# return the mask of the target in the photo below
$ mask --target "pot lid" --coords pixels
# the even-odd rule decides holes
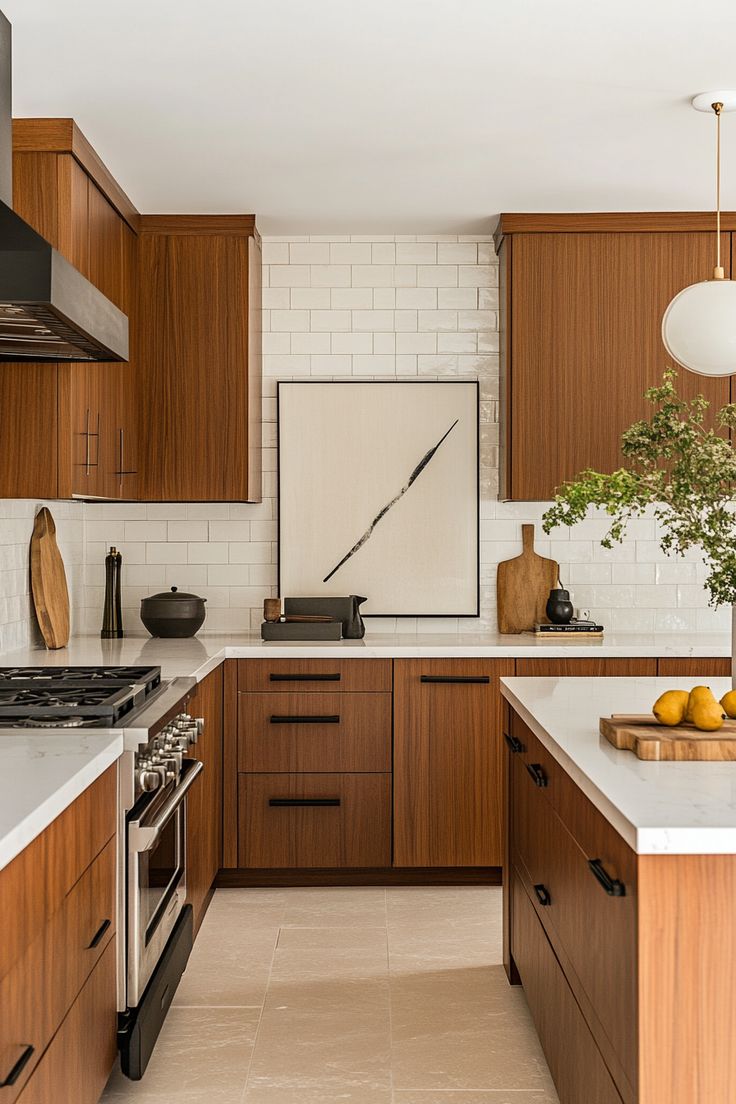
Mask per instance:
[[[180,592],[176,586],[172,586],[169,592],[161,592],[143,599],[143,601],[151,601],[156,600],[173,602],[184,601],[199,601],[206,602],[206,599],[196,595],[184,592]]]

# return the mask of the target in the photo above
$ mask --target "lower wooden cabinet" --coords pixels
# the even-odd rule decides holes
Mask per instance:
[[[115,943],[112,939],[73,1004],[19,1099],[22,1104],[97,1104],[117,1057],[116,965]]]
[[[515,962],[523,983],[529,1006],[561,1101],[566,1104],[622,1104],[622,1100],[601,1055],[519,876],[512,869],[509,890],[512,902],[512,934]]]
[[[575,657],[562,659],[522,658],[516,660],[516,676],[546,677],[644,677],[657,675],[657,658],[579,658]]]
[[[215,878],[222,864],[222,802],[223,784],[222,761],[223,719],[223,669],[220,667],[200,682],[188,705],[190,715],[204,718],[204,729],[196,744],[190,748],[189,755],[203,762],[205,768],[187,796],[187,901],[193,906],[195,934],[201,924]]]
[[[729,677],[731,673],[732,662],[730,658],[719,657],[669,658],[662,657],[657,661],[658,667],[657,672],[659,676],[668,677],[702,678],[715,677]]]
[[[12,922],[4,924],[0,968],[0,1104],[12,1104],[17,1100],[39,1104],[96,1104],[116,1057],[117,1001],[116,954],[116,769],[114,765],[72,804],[0,874],[0,899],[12,913]]]
[[[239,859],[242,866],[260,868],[387,868],[391,862],[390,831],[390,775],[366,773],[282,774],[240,774],[239,779]]]
[[[515,660],[451,659],[421,660],[415,659],[394,662],[394,865],[401,867],[486,867],[502,865],[502,740],[503,711],[498,678],[515,674]]]

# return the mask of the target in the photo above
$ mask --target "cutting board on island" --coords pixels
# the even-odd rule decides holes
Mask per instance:
[[[534,550],[534,525],[525,523],[522,527],[523,552],[518,557],[499,563],[497,579],[497,609],[499,633],[504,634],[514,634],[533,629],[535,622],[545,622],[545,609],[550,590],[558,586],[559,566],[555,561],[537,554]]]
[[[670,727],[660,725],[652,715],[614,715],[609,718],[600,718],[600,733],[616,748],[632,751],[639,759],[647,761],[736,761],[736,720],[726,719],[720,729],[710,732],[702,731],[688,724]]]
[[[70,631],[69,598],[64,565],[57,543],[55,522],[49,510],[44,507],[36,515],[30,548],[31,587],[34,605],[40,629],[47,648],[56,649],[64,647],[68,644]]]

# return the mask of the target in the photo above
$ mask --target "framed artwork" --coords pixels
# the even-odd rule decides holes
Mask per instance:
[[[479,549],[478,382],[284,381],[278,384],[279,530],[279,592],[283,597],[361,595],[368,598],[361,612],[368,616],[477,616],[479,612]]]

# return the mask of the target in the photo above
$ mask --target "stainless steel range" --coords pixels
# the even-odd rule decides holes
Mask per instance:
[[[186,904],[186,797],[204,765],[188,754],[202,732],[203,719],[190,717],[186,708],[196,680],[184,677],[162,682],[160,667],[60,667],[0,668],[0,728],[56,729],[61,728],[108,728],[122,731],[125,749],[118,770],[119,810],[118,859],[118,985],[119,1037],[122,1071],[135,1080],[142,1076],[192,949],[192,908]]]

